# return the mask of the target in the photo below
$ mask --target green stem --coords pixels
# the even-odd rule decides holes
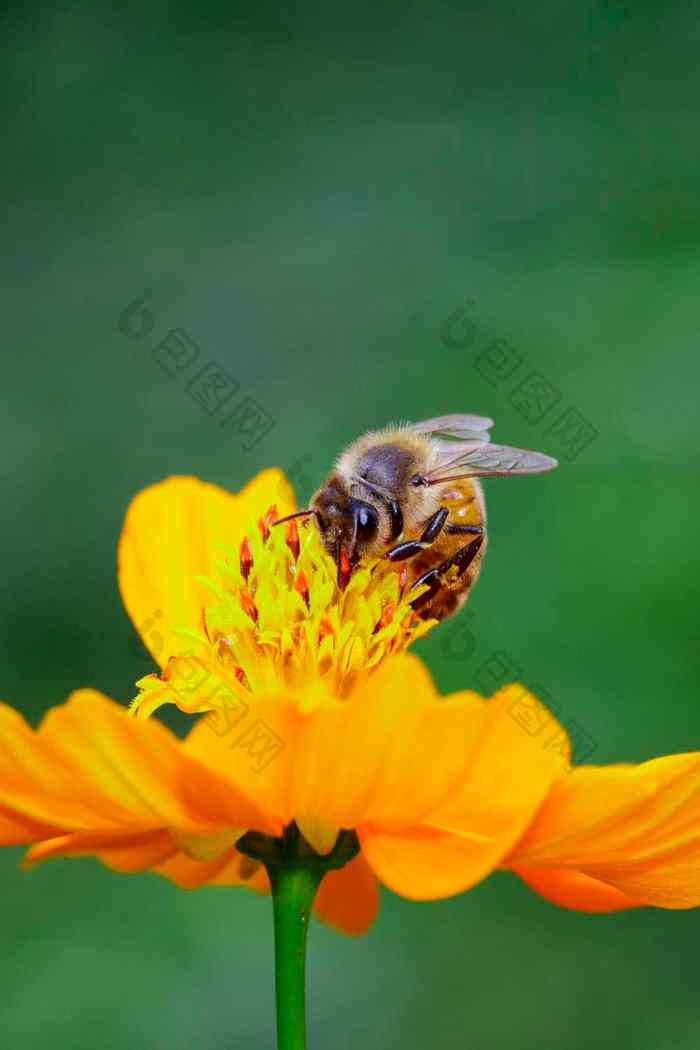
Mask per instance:
[[[306,946],[312,904],[324,872],[320,865],[302,861],[284,863],[269,869],[272,886],[274,914],[278,1050],[306,1050],[305,993]]]
[[[290,822],[278,838],[250,830],[237,841],[236,846],[241,854],[265,865],[271,884],[274,913],[278,1050],[306,1050],[305,1017],[305,984],[306,944],[312,905],[319,885],[326,872],[340,869],[358,854],[360,847],[356,833],[352,830],[341,830],[330,853],[319,856],[300,832],[295,822]]]

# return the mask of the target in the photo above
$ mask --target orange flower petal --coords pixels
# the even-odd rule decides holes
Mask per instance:
[[[195,889],[205,885],[230,886],[243,886],[259,893],[270,893],[269,881],[264,867],[251,861],[232,848],[219,856],[208,861],[198,861],[182,852],[155,868],[156,873],[167,878],[182,889]]]
[[[172,836],[166,830],[134,834],[74,834],[53,838],[35,845],[28,850],[23,863],[23,867],[31,867],[48,859],[94,855],[107,867],[123,873],[135,873],[150,870],[170,880],[183,889],[194,889],[206,885],[244,886],[261,893],[269,892],[269,881],[264,868],[250,861],[231,847],[215,858],[202,862],[181,851]]]
[[[293,492],[282,471],[269,469],[262,472],[237,495],[192,477],[174,476],[145,489],[136,496],[128,508],[118,547],[118,572],[120,589],[125,606],[144,643],[160,666],[164,667],[173,648],[169,633],[172,626],[200,630],[200,612],[205,596],[204,588],[195,578],[200,575],[216,578],[216,563],[224,557],[223,547],[237,550],[252,518],[275,503],[281,516],[294,510]],[[176,648],[183,647],[179,639]]]
[[[520,686],[507,687],[488,702],[470,693],[438,698],[429,675],[419,658],[404,654],[377,671],[349,701],[323,700],[307,711],[291,700],[268,698],[255,700],[245,718],[222,738],[203,719],[187,739],[186,749],[220,776],[228,776],[284,824],[296,819],[325,850],[339,828],[357,828],[370,865],[378,876],[400,894],[421,899],[444,896],[466,889],[491,871],[523,833],[554,781],[568,765],[566,734],[547,711]],[[530,734],[513,715],[525,698],[530,710],[550,726],[544,742]],[[263,745],[266,736],[280,745],[263,769],[255,759],[253,726]]]
[[[72,770],[35,731],[31,729],[15,710],[0,704],[0,843],[5,845],[33,840],[49,829],[56,835],[62,830],[110,828],[110,820],[94,807],[91,800],[76,792]]]
[[[322,920],[341,932],[352,935],[361,935],[372,925],[377,913],[379,904],[379,892],[377,880],[363,857],[359,855],[343,868],[328,872],[321,882],[314,904],[314,913]]]
[[[22,845],[55,835],[58,829],[46,824],[42,824],[11,810],[0,807],[0,846]]]
[[[633,903],[670,908],[686,908],[700,905],[700,753],[664,757],[636,766],[580,767],[558,781],[526,834],[507,858],[505,863],[536,887],[543,869],[585,875],[619,891]]]
[[[302,720],[296,705],[290,702],[262,699],[254,701],[247,714],[228,729],[227,723],[209,715],[200,718],[182,744],[183,751],[208,769],[219,781],[230,783],[234,790],[240,790],[246,797],[255,798],[257,804],[264,812],[274,815],[280,828],[292,819],[289,815],[289,783],[293,761],[293,751]]]
[[[437,899],[453,895],[470,887],[490,873],[496,865],[501,852],[499,843],[489,839],[457,835],[428,827],[419,827],[403,832],[382,833],[369,827],[360,829],[359,835],[363,853],[372,870],[385,885],[403,897],[415,900]]]
[[[177,852],[177,846],[167,831],[154,831],[135,834],[74,834],[53,838],[35,845],[28,850],[23,863],[24,867],[30,867],[45,860],[60,857],[95,855],[107,866],[121,872],[133,873],[149,869]]]
[[[157,721],[140,722],[129,717],[125,709],[93,690],[81,690],[72,695],[68,703],[50,711],[38,733],[74,770],[81,791],[100,799],[100,807],[115,815],[115,822],[132,827],[165,826],[194,834],[208,834],[227,827],[279,831],[279,824],[267,817],[228,782],[223,783],[185,754],[179,740]]]
[[[569,766],[570,747],[567,733],[545,706],[520,684],[511,684],[500,689],[488,701],[480,701],[484,715],[480,733],[465,767],[466,774],[440,807],[430,814],[429,822],[437,826],[497,837],[512,835],[515,824],[522,830],[524,816],[533,814],[553,784]],[[545,733],[530,733],[533,725],[546,727]],[[519,718],[525,707],[529,714],[526,724]]]
[[[560,907],[592,913],[608,913],[638,906],[619,890],[587,875],[576,872],[559,869],[533,868],[524,867],[511,869],[518,875],[533,889],[552,903]]]
[[[376,875],[395,892],[412,899],[436,899],[466,890],[490,873],[522,834],[561,771],[565,761],[559,749],[560,742],[566,739],[564,732],[542,707],[552,730],[545,739],[558,739],[557,749],[551,749],[529,734],[514,717],[515,706],[526,700],[529,706],[539,703],[520,686],[507,686],[481,705],[484,716],[476,743],[471,742],[463,762],[461,780],[454,785],[440,805],[424,816],[422,822],[404,830],[380,827],[370,822],[359,830],[363,851]]]
[[[411,825],[437,808],[461,781],[483,724],[487,705],[473,694],[444,699],[438,697],[424,664],[413,655],[397,656],[377,671],[348,702],[326,698],[306,711],[294,699],[260,698],[252,701],[249,712],[224,736],[218,736],[204,718],[186,740],[187,751],[222,776],[230,776],[248,797],[255,797],[266,812],[273,813],[285,824],[296,818],[316,838],[321,849],[326,849],[338,828],[353,828],[368,820],[387,827]]]
[[[0,707],[0,721],[3,731],[0,746],[0,833],[6,843],[56,836],[74,831],[92,835],[109,831],[134,833],[170,829],[185,836],[212,836],[230,829],[233,840],[243,827],[279,835],[281,824],[240,793],[230,779],[220,779],[184,751],[181,744],[162,724],[132,720],[124,709],[93,690],[75,692],[66,704],[49,712],[37,733],[31,730],[16,713]]]

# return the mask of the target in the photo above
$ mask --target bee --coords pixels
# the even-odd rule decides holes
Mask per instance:
[[[333,472],[312,497],[309,508],[288,517],[313,515],[325,547],[336,561],[338,586],[343,590],[358,563],[384,559],[402,564],[402,586],[419,592],[410,604],[420,617],[441,620],[455,612],[466,599],[481,570],[487,543],[486,512],[480,477],[542,473],[558,466],[557,460],[540,453],[490,443],[492,420],[474,415],[453,414],[369,432],[357,439],[340,455]]]

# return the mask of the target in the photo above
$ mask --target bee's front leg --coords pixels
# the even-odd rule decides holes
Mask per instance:
[[[442,531],[449,513],[447,508],[441,506],[428,520],[419,540],[412,540],[404,542],[390,549],[385,555],[388,560],[395,561],[402,561],[412,557],[419,553],[434,542]]]

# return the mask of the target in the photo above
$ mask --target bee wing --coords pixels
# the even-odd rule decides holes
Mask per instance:
[[[452,414],[427,419],[417,423],[409,424],[407,428],[417,432],[433,434],[437,437],[473,444],[480,443],[485,443],[489,441],[489,430],[494,424],[493,420],[475,415],[467,414]]]
[[[558,467],[558,461],[550,456],[537,452],[488,443],[460,442],[439,442],[436,465],[424,476],[428,485],[468,477],[534,474],[548,471]]]

